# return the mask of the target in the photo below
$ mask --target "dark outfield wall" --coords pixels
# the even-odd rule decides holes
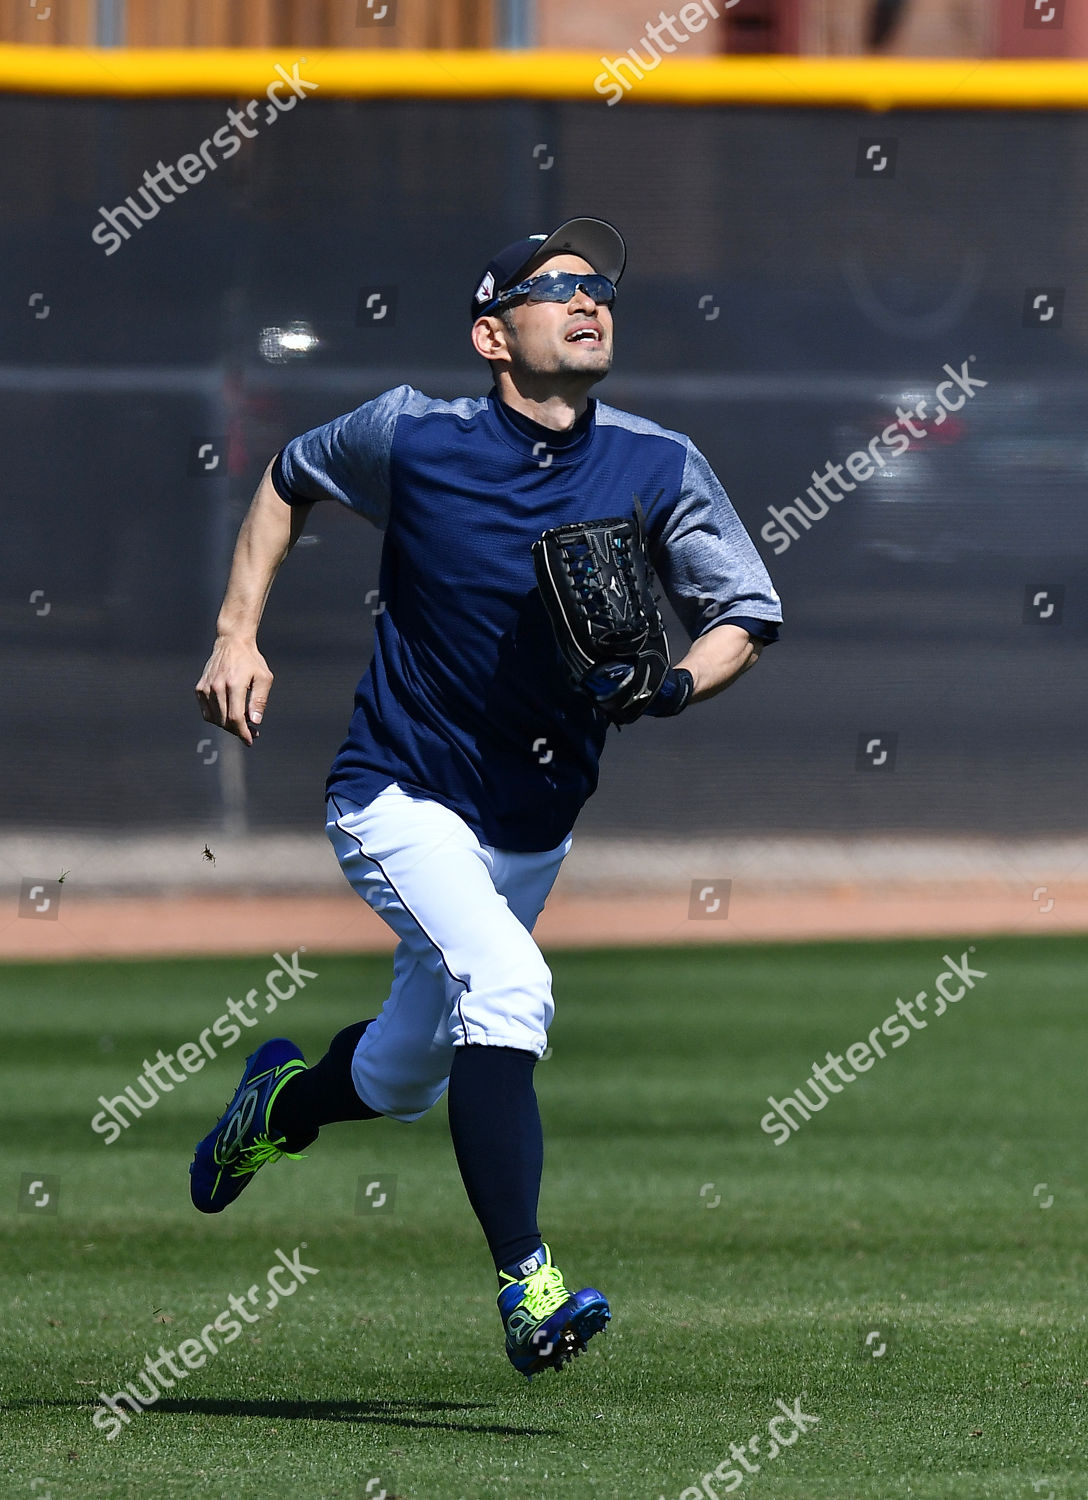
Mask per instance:
[[[318,826],[322,783],[370,651],[380,537],[354,518],[322,507],[275,587],[261,642],[278,677],[265,734],[253,755],[214,757],[191,692],[209,646],[232,537],[265,461],[289,436],[404,380],[443,397],[486,390],[488,374],[468,349],[465,305],[477,270],[498,245],[581,212],[613,218],[628,236],[631,258],[618,309],[617,367],[599,395],[689,433],[704,448],[764,552],[785,601],[787,630],[750,679],[675,723],[646,722],[614,738],[583,828],[656,832],[924,830],[985,833],[1082,831],[1088,447],[1083,351],[1088,327],[1083,259],[1088,122],[1083,116],[649,108],[632,96],[613,109],[600,104],[307,102],[248,140],[108,256],[91,232],[152,171],[200,149],[225,124],[228,101],[116,103],[5,98],[0,100],[4,334],[2,360],[4,715],[0,819],[9,826],[219,828],[227,803],[255,827]],[[865,449],[920,398],[932,408],[945,365],[986,385],[900,457],[877,442],[883,467],[792,537],[772,520],[829,464]],[[317,348],[279,363],[261,357],[261,329],[309,324]]]

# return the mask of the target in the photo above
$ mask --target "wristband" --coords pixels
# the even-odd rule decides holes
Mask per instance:
[[[659,690],[645,711],[646,716],[659,717],[670,717],[679,714],[690,702],[694,689],[693,677],[686,668],[670,668]]]

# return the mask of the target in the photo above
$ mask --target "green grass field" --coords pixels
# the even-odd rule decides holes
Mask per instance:
[[[550,1055],[536,1070],[548,1148],[540,1224],[571,1284],[598,1284],[612,1299],[614,1324],[567,1370],[526,1382],[506,1364],[486,1247],[462,1194],[441,1104],[414,1127],[383,1120],[328,1128],[306,1162],[270,1167],[220,1219],[196,1215],[186,1192],[190,1152],[233,1090],[246,1048],[243,1041],[164,1097],[113,1146],[89,1129],[98,1094],[116,1095],[151,1055],[197,1037],[233,996],[263,984],[261,959],[11,966],[1,971],[3,1148],[0,1493],[5,1497],[289,1497],[293,1500],[591,1500],[608,1497],[678,1500],[752,1435],[764,1433],[780,1398],[820,1421],[736,1489],[710,1477],[710,1492],[796,1500],[983,1500],[1088,1495],[1085,998],[1088,938],[979,939],[973,961],[988,979],[841,1093],[781,1148],[758,1125],[767,1103],[804,1083],[813,1061],[862,1039],[904,998],[924,989],[969,940],[551,954],[558,1002]],[[286,1251],[318,1272],[110,1441],[92,1422],[93,1402],[136,1376],[146,1356],[194,1337]],[[320,976],[249,1035],[290,1034],[314,1056],[336,1028],[374,1012],[387,987],[388,960],[306,957]],[[19,1191],[24,1173],[45,1181],[53,1197],[40,1211]],[[365,1206],[371,1180],[390,1190],[380,1212]]]

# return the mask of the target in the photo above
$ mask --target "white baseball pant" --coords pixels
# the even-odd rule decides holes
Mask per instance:
[[[472,1044],[503,1046],[543,1054],[553,1013],[551,973],[530,933],[573,841],[570,835],[550,852],[511,852],[483,844],[458,814],[434,801],[407,793],[394,782],[364,808],[334,793],[328,800],[327,831],[347,880],[398,936],[392,988],[379,1014],[361,1038],[353,1058],[353,1082],[363,1102],[384,1115],[409,1123],[435,1105],[447,1087],[454,1046]]]

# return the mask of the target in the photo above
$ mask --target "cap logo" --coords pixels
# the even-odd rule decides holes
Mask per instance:
[[[495,287],[495,279],[493,273],[488,271],[480,283],[475,293],[475,301],[482,305],[491,300],[493,296]]]

